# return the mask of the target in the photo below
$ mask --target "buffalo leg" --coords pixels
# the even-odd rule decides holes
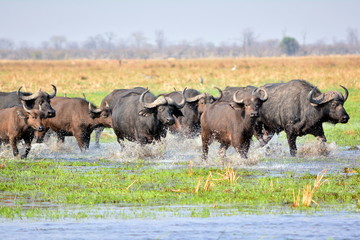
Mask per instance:
[[[10,138],[9,141],[12,148],[14,157],[17,157],[19,153],[17,146],[16,139],[14,138]]]
[[[240,155],[242,158],[247,159],[247,155],[250,145],[250,141],[246,141],[240,142],[242,141],[237,141],[232,143],[233,146]]]
[[[27,157],[27,156],[31,149],[31,139],[27,138],[24,138],[25,144],[25,153],[22,155],[21,156],[22,159]]]
[[[84,151],[86,148],[84,142],[84,137],[80,135],[77,134],[73,136],[76,138],[80,151]]]
[[[101,135],[104,130],[104,127],[99,127],[95,129],[95,145],[98,149],[100,146],[99,142],[100,138]]]
[[[91,138],[90,134],[86,134],[82,136],[82,141],[85,149],[89,149],[90,142],[90,138]]]
[[[207,134],[202,134],[202,151],[203,149],[202,160],[204,161],[208,160],[207,159],[209,147],[210,143],[211,145],[210,138]]]
[[[61,134],[58,133],[57,136],[58,140],[58,144],[59,142],[64,143],[65,139],[65,136]]]
[[[287,138],[290,151],[290,155],[292,156],[295,156],[297,152],[296,140],[297,136],[287,132]]]
[[[219,149],[218,154],[221,158],[225,158],[226,156],[226,152],[229,146],[229,144],[221,143]]]

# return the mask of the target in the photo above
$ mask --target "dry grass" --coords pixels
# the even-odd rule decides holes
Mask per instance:
[[[238,174],[232,168],[229,167],[225,168],[223,173],[215,173],[221,177],[219,178],[215,178],[210,170],[209,173],[202,188],[205,191],[211,191],[214,186],[216,185],[215,182],[225,182],[229,184],[236,184],[237,182],[240,177],[236,175]],[[194,192],[197,193],[198,193],[202,185],[202,178],[199,178],[196,186]]]
[[[0,60],[0,91],[13,91],[22,86],[29,91],[36,91],[40,88],[46,91],[52,91],[50,83],[55,84],[58,88],[60,94],[68,93],[75,94],[102,92],[106,93],[118,88],[129,88],[137,86],[146,86],[156,93],[172,91],[174,87],[179,90],[185,87],[198,89],[203,91],[212,89],[214,85],[222,88],[228,85],[245,86],[249,84],[258,86],[270,82],[288,81],[292,79],[305,79],[316,85],[321,89],[338,88],[339,83],[349,88],[360,89],[360,56],[327,56],[325,57],[296,57],[256,58],[222,59],[158,60],[122,60],[121,64],[116,60],[77,60],[55,61],[18,61]],[[202,85],[199,80],[201,76],[205,80]],[[233,71],[230,69],[236,64],[237,70]]]
[[[306,185],[303,189],[302,194],[303,192],[301,204],[300,203],[300,190],[298,190],[298,194],[296,196],[295,194],[295,190],[293,190],[293,202],[292,206],[295,207],[303,206],[304,207],[308,207],[313,203],[319,206],[319,204],[313,200],[314,193],[325,183],[329,181],[327,179],[323,181],[323,178],[327,171],[327,169],[325,169],[318,173],[313,186],[312,188],[311,185]]]

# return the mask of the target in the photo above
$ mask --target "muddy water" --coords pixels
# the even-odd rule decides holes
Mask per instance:
[[[305,213],[293,212],[265,210],[251,213],[238,212],[234,209],[226,209],[226,213],[215,214],[211,213],[205,217],[189,217],[194,206],[175,206],[167,213],[152,207],[143,208],[123,207],[116,209],[104,209],[100,206],[95,212],[110,211],[114,214],[104,219],[99,219],[92,217],[82,220],[70,219],[57,220],[35,219],[20,219],[12,220],[0,218],[0,239],[355,239],[360,239],[360,215],[357,210],[352,207],[344,211]],[[241,159],[234,149],[230,148],[225,159],[220,159],[217,154],[219,144],[213,143],[210,148],[208,163],[201,162],[201,138],[191,139],[184,139],[171,135],[163,142],[158,144],[143,146],[127,142],[122,150],[117,142],[102,144],[98,150],[93,144],[87,152],[80,152],[73,138],[67,138],[66,143],[60,146],[53,140],[45,144],[34,144],[28,159],[37,159],[46,158],[71,161],[95,161],[103,159],[109,160],[117,164],[143,159],[153,168],[166,169],[187,167],[190,161],[197,167],[230,166],[242,169],[251,169],[263,171],[270,175],[281,175],[290,172],[297,174],[308,173],[315,174],[326,168],[328,172],[337,173],[343,173],[345,168],[360,168],[360,150],[350,150],[345,147],[339,147],[334,143],[330,143],[325,146],[320,146],[316,141],[299,144],[299,154],[296,159],[289,156],[287,143],[278,138],[274,138],[267,147],[261,149],[255,141],[251,147],[248,160]],[[11,157],[11,151],[2,149],[0,157]],[[61,206],[50,206],[40,203],[36,207],[53,207],[57,209]],[[323,156],[324,151],[327,155]]]

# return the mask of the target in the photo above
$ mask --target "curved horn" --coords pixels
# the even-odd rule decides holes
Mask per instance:
[[[264,95],[262,98],[260,93],[260,95],[259,99],[264,102],[265,101],[268,99],[268,93],[267,92],[264,88],[260,87],[262,88],[258,88],[257,87],[256,92],[259,92],[259,94],[262,90],[264,94]]]
[[[52,84],[51,84],[53,88],[54,91],[53,92],[50,96],[49,94],[50,99],[56,96],[57,90],[56,86],[55,86]]]
[[[173,105],[177,108],[179,109],[184,107],[186,103],[186,100],[185,95],[184,95],[187,88],[185,88],[182,93],[182,99],[180,103],[175,103],[177,102],[170,97],[165,97],[165,98],[167,101],[169,105]]]
[[[241,91],[239,90],[237,90],[233,95],[233,100],[234,102],[239,104],[243,104],[244,100],[245,99],[238,99],[237,97],[237,93]]]
[[[22,102],[23,109],[28,113],[30,113],[32,111],[26,107],[25,101],[22,100],[21,102]]]
[[[345,95],[343,95],[344,101],[344,103],[347,99],[349,94],[348,90],[343,86],[341,84],[340,87],[342,87],[345,91]]]
[[[22,87],[20,87],[17,92],[17,94],[21,100],[26,101],[36,99],[39,95],[40,93],[38,92],[34,94],[32,94],[29,96],[23,96],[23,93],[20,91]]]
[[[190,98],[186,98],[186,102],[191,103],[197,101],[198,101],[202,98],[205,98],[206,96],[206,94],[204,93],[202,93],[198,95]]]
[[[216,98],[214,96],[214,98],[217,102],[219,100],[223,97],[223,93],[221,89],[217,87],[213,87],[215,88],[219,91],[220,95],[220,96]]]
[[[142,93],[140,97],[140,101],[144,106],[146,108],[154,108],[160,105],[168,103],[167,102],[167,101],[164,96],[160,96],[153,101],[152,103],[148,103],[144,102],[144,97],[147,92],[149,92],[149,89],[148,89]]]
[[[318,106],[319,105],[323,102],[324,96],[324,94],[322,94],[318,97],[317,98],[313,98],[313,95],[317,88],[318,87],[314,87],[309,93],[307,96],[308,101],[314,106]]]
[[[102,110],[99,108],[94,109],[91,103],[89,101],[89,111],[93,113],[100,113]]]

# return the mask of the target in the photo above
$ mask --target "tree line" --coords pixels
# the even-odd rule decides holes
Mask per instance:
[[[174,58],[178,59],[195,58],[260,57],[285,56],[329,55],[356,54],[360,54],[360,40],[356,29],[348,29],[346,39],[344,40],[333,40],[331,44],[320,41],[313,43],[306,43],[306,34],[304,33],[301,42],[293,37],[284,35],[281,39],[277,39],[259,40],[259,37],[250,29],[246,29],[240,33],[239,39],[219,44],[215,44],[209,41],[202,40],[188,41],[185,40],[174,43],[167,41],[163,31],[155,31],[155,43],[150,43],[145,35],[141,32],[135,32],[126,39],[118,39],[114,33],[106,33],[93,36],[82,42],[70,41],[64,36],[59,35],[55,36],[37,46],[24,42],[16,43],[12,40],[7,38],[0,38],[0,59],[46,59],[50,60],[71,59],[161,59]]]

